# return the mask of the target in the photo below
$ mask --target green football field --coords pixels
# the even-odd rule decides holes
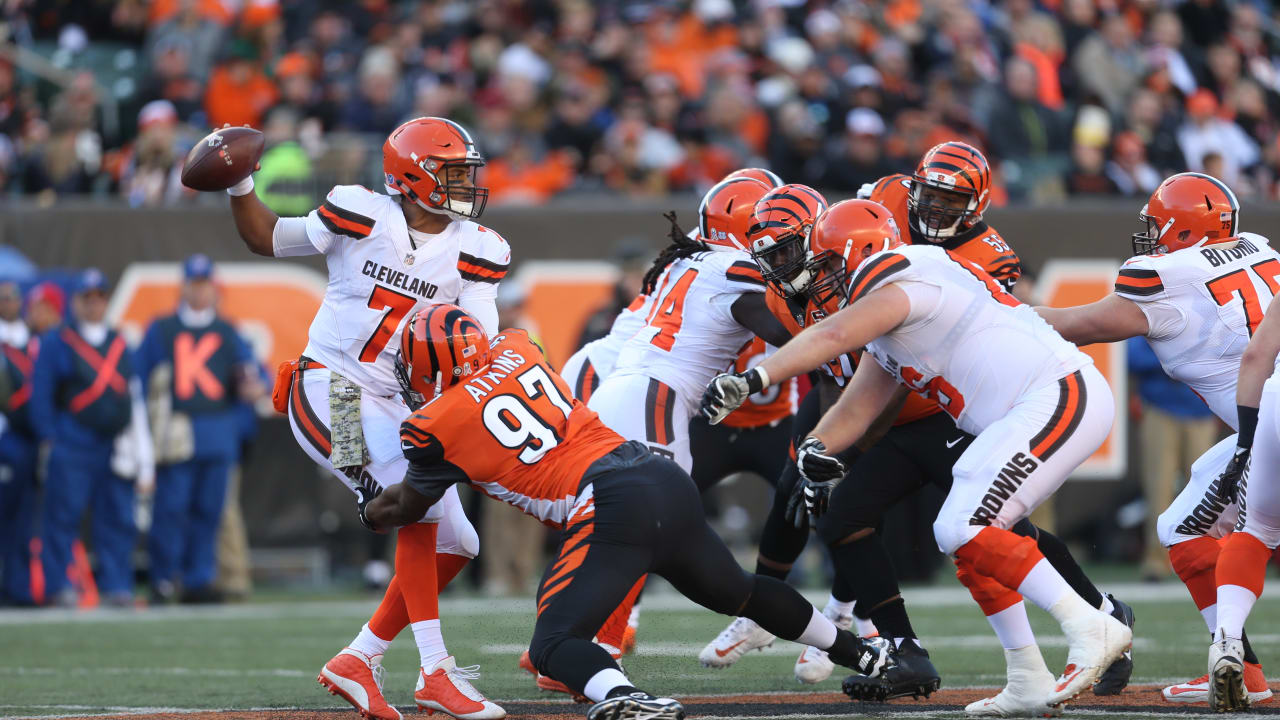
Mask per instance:
[[[238,606],[111,611],[0,611],[0,717],[154,714],[200,709],[300,708],[315,709],[346,707],[315,684],[316,671],[354,635],[376,604],[376,598],[326,598],[300,593]],[[697,608],[662,587],[645,597],[638,654],[625,659],[625,668],[639,687],[680,697],[773,691],[838,692],[842,673],[811,689],[798,686],[791,674],[798,646],[780,641],[763,653],[753,653],[729,670],[713,671],[698,666],[697,651],[722,628],[727,620]],[[452,597],[441,601],[445,636],[460,665],[481,664],[483,675],[476,685],[499,703],[545,698],[515,663],[531,632],[531,601]],[[985,620],[961,588],[950,579],[937,587],[907,591],[914,622],[943,676],[943,688],[1000,686],[1003,680],[1003,656]],[[1203,674],[1208,640],[1204,625],[1179,584],[1125,585],[1110,587],[1134,606],[1138,616],[1134,683],[1161,684]],[[387,654],[387,697],[394,705],[411,706],[418,655],[407,630]],[[1264,597],[1251,618],[1252,640],[1265,664],[1280,665],[1280,605]],[[1050,668],[1061,668],[1066,652],[1061,634],[1047,615],[1033,608],[1030,613]],[[1184,712],[1188,707],[1164,705],[1153,692],[1145,691],[1134,701],[1149,706],[1136,714]],[[1093,717],[1135,715],[1083,708],[1073,711]],[[832,701],[829,714],[849,714],[852,706]],[[932,715],[963,716],[952,707],[938,707]]]

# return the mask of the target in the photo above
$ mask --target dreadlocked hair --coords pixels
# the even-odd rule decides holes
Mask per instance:
[[[658,279],[668,265],[678,259],[688,257],[700,252],[709,251],[710,247],[704,242],[690,238],[677,222],[677,215],[673,210],[663,215],[670,223],[669,237],[672,242],[660,252],[643,278],[641,293],[647,295],[653,293]]]

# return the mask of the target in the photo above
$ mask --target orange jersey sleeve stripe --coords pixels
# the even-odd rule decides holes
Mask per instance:
[[[318,209],[319,217],[328,229],[332,232],[357,239],[363,239],[369,236],[372,232],[374,220],[341,208],[326,200]]]
[[[1081,371],[1076,372],[1059,380],[1060,400],[1050,421],[1031,441],[1031,452],[1042,460],[1047,460],[1060,448],[1079,425],[1085,410],[1087,395]]]
[[[887,253],[870,261],[865,268],[860,271],[852,284],[851,303],[860,299],[875,285],[910,266],[910,262],[903,256],[893,253]]]
[[[1135,269],[1121,269],[1115,282],[1115,291],[1133,295],[1152,295],[1164,291],[1162,282],[1157,272],[1153,270]]]

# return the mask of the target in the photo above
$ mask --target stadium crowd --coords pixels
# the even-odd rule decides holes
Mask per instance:
[[[0,182],[9,193],[44,197],[81,193],[119,195],[135,206],[193,199],[177,180],[181,159],[207,128],[231,122],[265,129],[271,146],[258,181],[265,199],[283,213],[303,213],[332,182],[376,182],[380,138],[407,117],[448,115],[472,128],[490,162],[485,177],[495,203],[536,203],[561,192],[600,189],[631,194],[700,191],[733,167],[767,165],[788,180],[847,194],[888,172],[910,170],[923,151],[941,139],[964,138],[987,151],[998,171],[998,202],[1049,202],[1074,195],[1146,195],[1168,173],[1190,168],[1224,178],[1242,197],[1280,196],[1280,47],[1271,3],[1247,0],[689,0],[503,0],[346,3],[320,0],[125,0],[106,2],[20,0],[3,5],[10,40],[61,67],[58,86],[39,80],[10,54],[0,66]],[[137,82],[104,84],[100,67],[134,65]],[[120,123],[106,122],[105,94],[118,102]]]

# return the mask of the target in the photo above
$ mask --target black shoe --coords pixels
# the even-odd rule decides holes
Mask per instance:
[[[685,714],[683,706],[676,700],[669,698],[660,698],[641,691],[634,691],[608,698],[594,704],[587,712],[587,720],[684,720]]]
[[[180,597],[180,602],[184,604],[219,604],[224,602],[224,597],[221,591],[211,585],[207,585],[202,587],[189,589],[184,589]]]
[[[940,687],[940,676],[931,661],[928,652],[912,639],[905,639],[897,650],[891,662],[876,678],[853,674],[842,682],[842,691],[854,701],[882,702],[901,697],[926,698]]]
[[[1121,693],[1128,684],[1133,671],[1132,647],[1107,668],[1093,687],[1093,693],[1100,696],[1117,695]],[[1135,616],[1132,608],[1112,595],[1107,594],[1114,607],[1111,613],[1112,616],[1132,629],[1135,623]]]
[[[853,639],[841,638],[837,643],[827,650],[829,659],[836,664],[852,669],[863,675],[873,677],[877,676],[894,662],[895,651],[891,642],[884,638],[878,637],[864,638],[854,635],[847,630],[839,629],[838,632]],[[841,654],[851,648],[852,654],[846,656]],[[843,651],[837,648],[848,648]]]

